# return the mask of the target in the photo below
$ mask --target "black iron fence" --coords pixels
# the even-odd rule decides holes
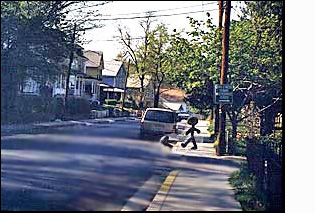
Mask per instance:
[[[263,141],[256,139],[249,139],[248,138],[246,148],[247,146],[246,153],[248,164],[249,171],[255,175],[257,179],[256,185],[258,193],[265,195],[266,201],[267,209],[271,211],[279,211],[283,210],[283,204],[282,171],[282,142],[274,140]]]

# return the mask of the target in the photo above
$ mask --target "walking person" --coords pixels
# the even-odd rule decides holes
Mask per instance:
[[[200,130],[196,128],[195,129],[195,125],[198,123],[198,119],[196,117],[192,117],[188,119],[187,123],[193,126],[190,128],[189,129],[186,133],[186,135],[190,134],[190,137],[186,139],[187,140],[180,145],[184,148],[188,145],[188,143],[192,142],[194,146],[190,149],[192,149],[196,150],[198,148],[194,137],[194,133],[195,131],[199,134],[200,134]]]

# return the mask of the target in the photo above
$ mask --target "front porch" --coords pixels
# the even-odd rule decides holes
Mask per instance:
[[[100,100],[101,104],[104,104],[105,99],[109,99],[122,100],[123,96],[124,90],[120,88],[113,87],[107,84],[101,83],[103,84],[100,84],[101,89],[100,90]]]

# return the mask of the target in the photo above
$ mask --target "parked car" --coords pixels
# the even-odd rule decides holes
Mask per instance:
[[[140,135],[141,138],[144,138],[146,134],[151,135],[163,135],[173,133],[177,133],[176,126],[176,112],[171,110],[159,108],[147,108],[141,120]]]

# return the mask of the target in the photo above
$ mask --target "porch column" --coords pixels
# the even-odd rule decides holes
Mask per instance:
[[[75,76],[74,79],[74,95],[76,95],[77,79],[77,76]],[[71,83],[70,82],[70,84],[71,84]],[[70,88],[71,90],[71,87]]]

